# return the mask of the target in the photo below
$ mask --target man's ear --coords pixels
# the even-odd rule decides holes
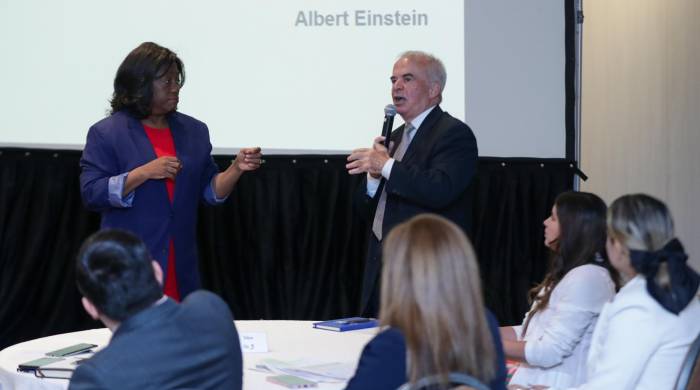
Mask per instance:
[[[155,277],[158,282],[162,287],[163,284],[163,272],[158,262],[154,261],[152,261],[152,265]]]
[[[99,311],[90,300],[85,297],[82,297],[81,301],[83,306],[85,310],[92,319],[96,320],[100,320],[100,313]]]

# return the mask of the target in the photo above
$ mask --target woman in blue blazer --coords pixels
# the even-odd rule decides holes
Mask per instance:
[[[457,225],[438,215],[422,214],[399,225],[391,231],[384,244],[380,313],[380,324],[386,328],[367,344],[362,352],[356,373],[349,383],[347,389],[381,390],[395,389],[407,381],[414,383],[421,378],[437,375],[444,382],[450,372],[468,374],[493,389],[505,389],[505,366],[497,322],[484,306],[481,292],[480,275],[475,253],[468,239]]]
[[[114,82],[114,91],[111,101],[111,114],[90,127],[81,160],[81,195],[87,208],[102,213],[101,228],[120,228],[133,232],[146,243],[153,257],[165,271],[165,292],[175,298],[182,298],[200,286],[197,262],[196,229],[198,203],[203,200],[210,204],[218,204],[225,200],[242,174],[259,167],[261,159],[260,148],[243,148],[230,166],[220,174],[212,158],[208,129],[203,122],[178,112],[179,92],[185,81],[184,64],[173,51],[151,42],[145,42],[129,53],[118,69]]]

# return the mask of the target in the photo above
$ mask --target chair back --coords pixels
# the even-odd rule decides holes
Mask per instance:
[[[461,373],[450,373],[448,376],[449,383],[454,386],[454,388],[464,389],[464,388],[476,390],[490,390],[487,386],[475,378],[469,375]],[[399,387],[398,390],[426,390],[436,388],[440,383],[440,376],[434,375],[436,376],[430,376],[419,379],[414,385],[408,382]]]
[[[700,356],[700,334],[691,345],[688,351],[681,367],[680,373],[676,382],[675,390],[700,390],[700,359],[697,358]]]

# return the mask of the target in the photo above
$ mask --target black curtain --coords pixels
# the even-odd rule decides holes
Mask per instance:
[[[79,152],[27,150],[0,150],[0,348],[28,339],[97,326],[84,312],[80,303],[80,295],[76,289],[73,261],[82,240],[99,227],[99,215],[86,212],[81,203],[78,180],[79,170],[78,164]]]
[[[472,240],[478,254],[486,304],[496,315],[502,325],[519,323],[529,307],[526,294],[534,285],[542,280],[549,260],[549,254],[544,244],[544,234],[543,221],[549,216],[554,200],[559,193],[572,189],[575,164],[558,159],[514,159],[480,158],[479,170],[474,183],[473,227]]]
[[[353,211],[352,195],[360,177],[348,175],[345,170],[345,156],[266,156],[262,169],[245,175],[224,205],[217,207],[201,206],[198,230],[200,267],[203,286],[221,295],[229,304],[237,319],[327,319],[356,314],[361,288],[362,272],[368,234],[367,223]],[[101,326],[83,312],[74,280],[74,259],[81,242],[99,226],[99,215],[84,210],[79,195],[79,151],[30,150],[6,148],[0,150],[0,312],[0,349],[18,342],[43,336]],[[486,303],[503,324],[517,323],[527,308],[526,291],[542,278],[548,259],[543,244],[542,225],[557,194],[572,187],[574,163],[563,160],[480,158],[479,170],[473,184],[473,241],[479,256]],[[214,158],[222,169],[230,163],[230,156]]]
[[[200,268],[204,286],[220,294],[229,303],[236,318],[257,319],[324,319],[357,313],[367,233],[365,222],[354,214],[352,196],[360,178],[348,175],[345,169],[345,156],[312,157],[266,157],[262,168],[252,174],[245,174],[223,207],[201,207],[199,225]],[[222,169],[229,159],[216,159]]]

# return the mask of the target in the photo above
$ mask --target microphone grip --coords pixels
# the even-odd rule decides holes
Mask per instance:
[[[384,144],[387,149],[389,149],[390,143],[390,137],[393,126],[393,124],[394,116],[386,115],[385,116],[382,131],[382,135],[385,137]]]

